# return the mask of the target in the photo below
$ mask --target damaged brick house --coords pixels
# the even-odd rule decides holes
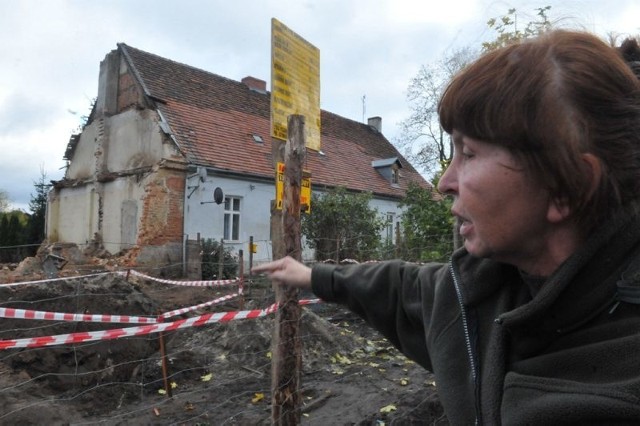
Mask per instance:
[[[62,180],[55,182],[49,197],[47,216],[47,237],[49,242],[67,242],[81,245],[96,244],[114,254],[127,249],[139,266],[182,263],[185,239],[205,238],[224,239],[226,247],[246,250],[251,236],[257,245],[254,261],[270,260],[270,203],[275,193],[270,130],[270,97],[264,81],[249,76],[238,82],[119,43],[100,64],[98,95],[93,110],[81,133],[72,136],[65,152],[68,167]],[[308,151],[306,168],[312,173],[312,189],[315,194],[329,187],[343,186],[354,191],[369,191],[375,194],[371,204],[395,226],[402,212],[397,205],[411,182],[429,185],[381,133],[381,118],[373,118],[364,124],[321,110],[322,152]],[[213,199],[216,188],[222,189],[223,202],[217,205]],[[387,236],[396,233],[387,229]]]

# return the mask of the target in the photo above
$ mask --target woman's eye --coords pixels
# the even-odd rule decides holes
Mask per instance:
[[[473,153],[470,152],[466,150],[462,150],[461,153],[461,154],[464,159],[468,159],[473,157]]]

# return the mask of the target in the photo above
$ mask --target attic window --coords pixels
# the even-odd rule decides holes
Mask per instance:
[[[399,182],[399,169],[397,166],[395,167],[392,166],[391,175],[391,183],[394,184],[398,184]]]
[[[372,165],[381,176],[385,179],[393,186],[399,185],[399,180],[400,174],[399,172],[402,167],[402,165],[396,156],[390,158],[372,161]]]
[[[264,142],[261,136],[257,135],[258,134],[253,134],[252,136],[255,143],[260,143],[260,144],[264,143]]]

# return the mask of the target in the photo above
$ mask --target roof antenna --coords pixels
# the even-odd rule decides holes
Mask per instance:
[[[366,108],[366,95],[363,95],[362,97],[362,101],[363,115],[362,120],[363,124],[365,122]]]

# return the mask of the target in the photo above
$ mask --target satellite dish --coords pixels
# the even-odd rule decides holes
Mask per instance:
[[[223,191],[220,187],[216,187],[213,194],[214,202],[219,205],[220,204],[223,202],[224,196]]]

